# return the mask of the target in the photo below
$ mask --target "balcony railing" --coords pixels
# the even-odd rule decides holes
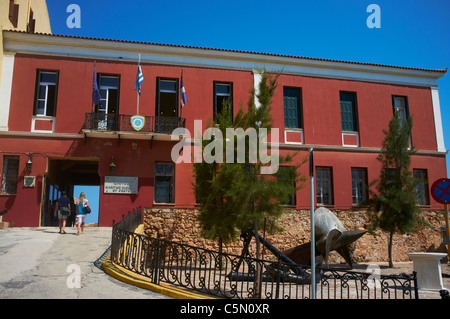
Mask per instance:
[[[131,123],[131,115],[114,114],[85,113],[85,129],[97,131],[113,131],[136,132]],[[185,119],[177,117],[169,117],[145,116],[144,126],[142,128],[139,132],[170,134],[175,129],[185,127]]]

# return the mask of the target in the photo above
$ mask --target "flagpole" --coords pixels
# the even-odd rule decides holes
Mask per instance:
[[[182,108],[181,106],[182,100],[181,101],[182,97],[181,87],[180,90],[180,111],[179,118],[181,122],[182,114]],[[181,80],[182,82],[183,74],[183,69],[181,69]]]
[[[95,106],[94,102],[95,103],[93,98],[92,97],[91,109],[91,113],[94,113],[94,104]],[[96,69],[96,61],[94,61],[94,78],[96,74],[95,75],[96,71],[95,73]]]
[[[139,115],[139,90],[137,90],[137,115]],[[138,68],[140,65],[140,59],[141,55],[139,53],[139,57]]]

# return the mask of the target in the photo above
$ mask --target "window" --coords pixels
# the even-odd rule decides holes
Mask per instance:
[[[1,193],[6,194],[17,194],[17,185],[19,166],[19,156],[3,156],[3,163],[2,184]]]
[[[286,181],[291,179],[291,174],[296,174],[295,169],[294,167],[284,166],[280,166],[279,168],[279,172],[277,178],[278,178],[278,182],[286,182]],[[283,202],[282,204],[292,206],[296,205],[296,197],[295,182],[293,182],[292,185],[293,193],[289,195],[287,202]]]
[[[97,130],[118,130],[118,120],[117,116],[119,112],[119,103],[120,81],[120,75],[112,75],[98,74],[98,78],[100,97],[100,102],[95,106],[95,110],[96,116],[95,115]]]
[[[357,124],[356,103],[356,98],[355,93],[347,92],[340,92],[340,99],[341,117],[342,131],[357,132],[358,130]]]
[[[318,205],[333,205],[332,182],[332,167],[316,167],[316,200]]]
[[[10,0],[9,9],[9,19],[12,24],[14,28],[17,28],[18,24],[19,6],[19,4],[15,4],[14,2],[15,2],[14,0]]]
[[[392,168],[386,168],[385,171],[385,187],[387,190],[391,187],[393,187],[395,186],[396,176],[396,169]]]
[[[47,71],[37,70],[37,78],[36,99],[34,113],[35,116],[45,116],[54,117],[56,113],[57,91],[59,72],[55,71]]]
[[[351,169],[352,179],[352,192],[353,204],[356,205],[362,204],[367,198],[367,169],[363,168],[353,168]]]
[[[393,108],[394,114],[397,113],[399,118],[401,122],[405,121],[408,117],[409,116],[407,98],[403,96],[393,96]]]
[[[416,201],[418,205],[428,205],[430,204],[429,200],[428,183],[427,169],[413,169],[413,175],[415,179],[417,184],[416,183],[415,189]]]
[[[98,77],[99,89],[101,98],[100,103],[96,105],[95,109],[96,113],[103,114],[118,114],[119,102],[120,78],[118,75],[109,75],[99,74]]]
[[[230,108],[231,115],[231,119],[233,119],[233,104],[232,87],[232,83],[228,83],[214,82],[214,122],[216,123],[218,122],[217,115],[222,113],[224,107],[227,106]]]
[[[174,167],[175,169],[174,163],[155,163],[155,191],[154,195],[155,199],[155,203],[174,203]]]
[[[157,105],[156,116],[167,117],[178,117],[178,79],[174,80],[170,80],[158,78],[157,81]]]
[[[29,18],[27,26],[27,32],[34,33],[35,31],[35,25],[36,21],[33,17],[33,12],[30,8],[29,17]]]
[[[409,116],[409,112],[408,103],[407,97],[403,96],[393,96],[393,110],[394,114],[397,114],[400,121],[400,125],[401,125],[407,120]],[[409,147],[411,148],[412,144],[411,135],[409,138]]]
[[[301,105],[301,92],[299,88],[283,87],[284,103],[284,114],[285,128],[302,128]]]

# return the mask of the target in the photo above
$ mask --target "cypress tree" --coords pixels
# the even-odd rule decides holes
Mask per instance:
[[[245,163],[237,163],[237,141],[235,136],[234,151],[234,163],[228,163],[223,152],[223,163],[206,163],[203,159],[202,163],[194,163],[194,175],[196,182],[193,186],[200,208],[200,213],[198,217],[202,236],[209,239],[218,239],[220,243],[227,243],[235,241],[239,234],[255,228],[261,228],[264,224],[268,225],[268,231],[280,231],[277,221],[285,210],[284,205],[306,179],[303,175],[298,174],[297,170],[307,159],[296,165],[290,166],[291,169],[279,169],[274,175],[265,175],[260,173],[264,164],[258,159],[256,163],[250,161],[251,156],[249,143],[256,142],[246,138],[245,143]],[[229,107],[224,107],[222,113],[218,115],[218,128],[222,132],[224,151],[226,147],[226,128],[241,129],[255,128],[257,132],[260,128],[266,128],[269,132],[272,127],[271,104],[277,85],[277,76],[270,75],[264,72],[260,84],[258,98],[260,106],[256,107],[254,97],[254,89],[250,90],[250,95],[247,105],[247,111],[240,109],[233,120]],[[292,162],[294,156],[279,156],[279,165]],[[203,141],[202,149],[204,150],[209,141]],[[261,137],[257,135],[257,146]]]
[[[396,233],[403,234],[413,231],[419,222],[422,223],[418,215],[421,212],[416,203],[415,192],[416,183],[410,170],[411,160],[411,156],[416,153],[414,149],[410,144],[410,137],[413,124],[411,116],[405,120],[400,118],[396,113],[389,123],[389,131],[384,131],[385,137],[382,144],[382,149],[378,159],[382,165],[377,186],[377,193],[372,201],[369,212],[369,216],[372,222],[369,228],[372,232],[377,228],[389,233],[389,244],[388,248],[389,262],[389,267],[393,267],[392,254],[393,235]]]

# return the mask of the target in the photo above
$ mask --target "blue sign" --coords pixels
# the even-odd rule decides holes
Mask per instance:
[[[431,193],[433,198],[438,202],[443,204],[447,204],[450,203],[450,179],[445,178],[441,178],[434,182],[431,188]]]
[[[145,123],[145,118],[144,116],[136,115],[131,117],[131,124],[134,130],[139,131],[144,127]]]

